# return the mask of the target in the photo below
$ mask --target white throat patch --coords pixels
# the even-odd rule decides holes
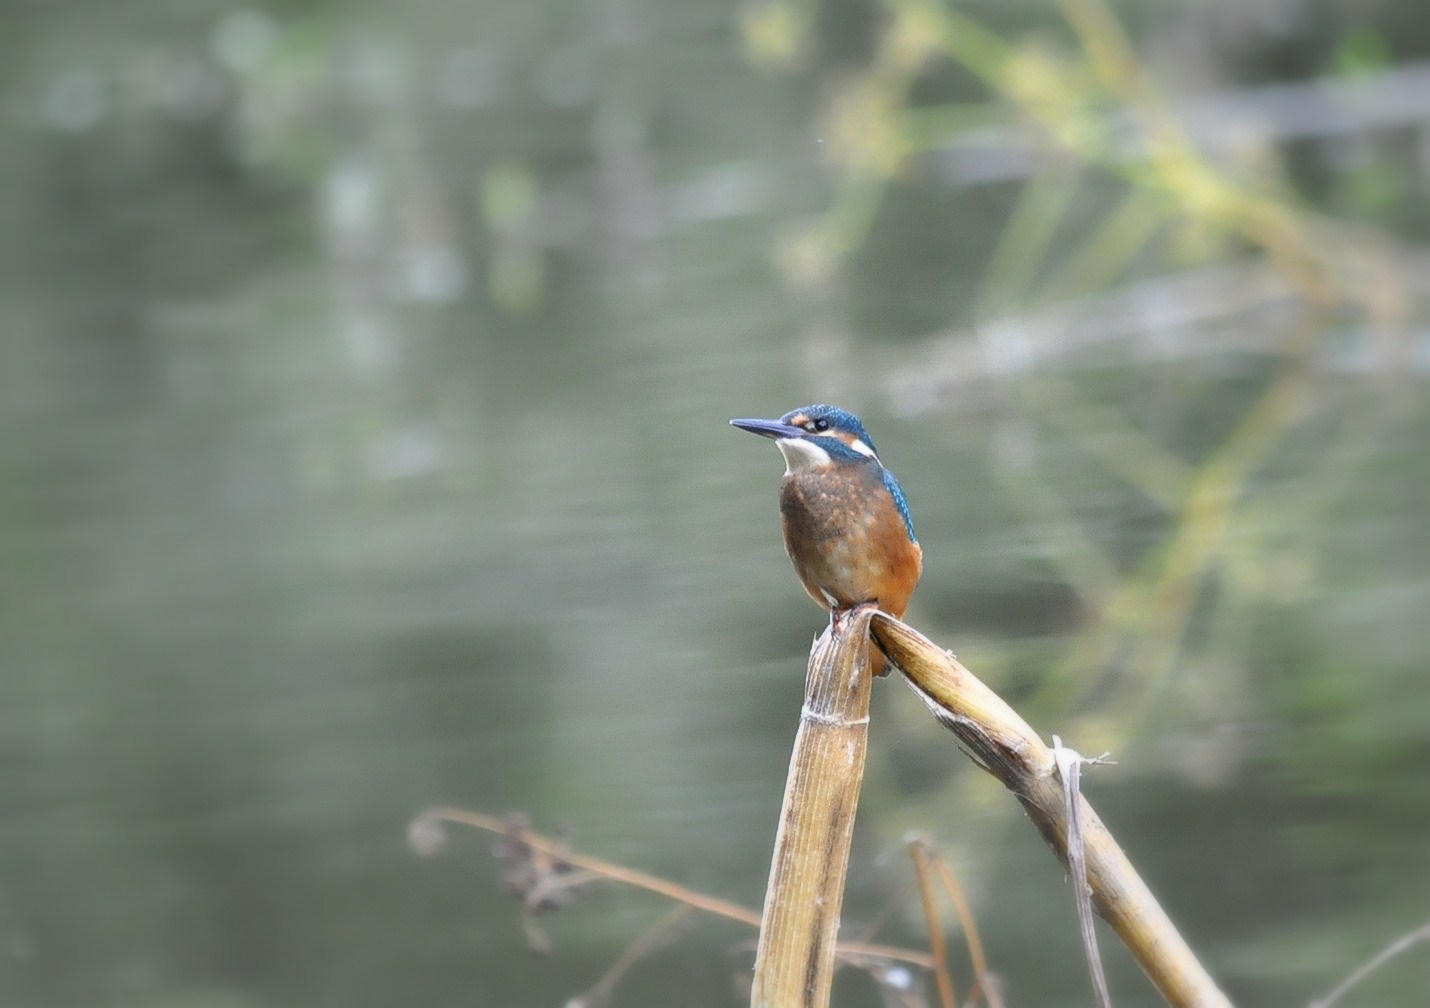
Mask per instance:
[[[832,459],[827,451],[810,440],[802,438],[780,438],[775,443],[786,460],[786,475],[797,471],[822,469],[832,465]]]

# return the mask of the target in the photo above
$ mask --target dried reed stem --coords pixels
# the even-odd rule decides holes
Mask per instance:
[[[999,779],[1016,796],[1058,858],[1067,866],[1069,817],[1052,752],[1018,714],[950,655],[907,625],[883,613],[875,613],[870,629],[876,641],[903,671],[908,683],[980,766]],[[1230,1008],[1230,1002],[1194,955],[1090,805],[1079,798],[1086,852],[1087,878],[1095,906],[1136,959],[1166,1001],[1175,1008]]]
[[[828,630],[814,643],[808,666],[805,700],[789,769],[756,955],[751,1008],[824,1008],[829,1001],[841,907],[856,807],[865,763],[871,683],[868,630],[873,608],[867,607],[844,616],[837,636]]]

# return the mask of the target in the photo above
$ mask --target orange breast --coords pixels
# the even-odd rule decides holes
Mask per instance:
[[[807,592],[821,607],[843,609],[872,600],[891,615],[902,616],[921,573],[921,548],[909,538],[903,521],[875,465],[841,466],[822,471],[802,470],[786,476],[781,487],[782,524],[787,552]]]

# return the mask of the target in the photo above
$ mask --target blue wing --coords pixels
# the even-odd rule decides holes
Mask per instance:
[[[905,494],[894,475],[887,469],[882,469],[883,484],[892,497],[904,522],[910,541],[917,542],[912,519]]]

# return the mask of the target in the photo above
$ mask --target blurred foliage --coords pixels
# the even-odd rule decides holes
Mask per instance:
[[[861,411],[909,493],[929,562],[909,618],[1005,693],[1043,730],[1122,761],[1086,781],[1097,806],[1240,1002],[1304,1001],[1425,916],[1430,786],[1424,782],[1427,418],[1425,94],[1430,21],[1419,2],[975,5],[919,0],[747,0],[742,4],[228,4],[149,0],[123,5],[10,5],[1,11],[0,464],[0,676],[10,768],[0,782],[0,943],[13,954],[0,999],[18,1004],[558,1002],[595,976],[656,913],[633,897],[604,894],[550,924],[558,957],[535,964],[478,847],[416,862],[399,845],[407,818],[434,801],[570,819],[582,848],[742,900],[758,898],[797,699],[801,650],[818,622],[778,553],[771,459],[724,431],[723,420],[830,398]],[[909,826],[947,838],[1014,1004],[1084,1003],[1062,877],[1002,794],[969,773],[911,699],[880,690],[849,920],[899,900],[889,940],[918,940],[906,874],[877,857]],[[626,978],[618,1002],[727,1004],[726,932],[702,933]],[[1415,1003],[1424,975],[1402,963],[1380,978],[1375,1003]],[[1146,997],[1141,979],[1114,963],[1118,1000]]]
[[[967,409],[946,392],[972,384],[956,369],[978,364],[958,347],[979,340],[984,359],[1007,354],[1020,377],[991,468],[1005,513],[1039,538],[1030,548],[1080,616],[1080,629],[1066,634],[1053,610],[1051,649],[1015,639],[979,643],[974,666],[1028,685],[1022,707],[1090,751],[1139,752],[1144,774],[1147,730],[1163,733],[1165,769],[1205,788],[1236,775],[1257,744],[1231,725],[1252,718],[1262,673],[1349,570],[1372,571],[1386,559],[1336,557],[1334,529],[1357,513],[1350,499],[1369,477],[1375,446],[1424,430],[1423,369],[1400,371],[1426,313],[1416,289],[1422,255],[1391,232],[1324,215],[1298,190],[1274,135],[1247,138],[1229,158],[1205,155],[1109,7],[1099,0],[1063,0],[1062,21],[1032,35],[1007,36],[940,0],[887,0],[869,60],[857,71],[844,66],[824,110],[823,149],[834,177],[828,207],[783,243],[780,259],[791,287],[816,303],[815,318],[838,315],[886,220],[938,171],[938,153],[988,140],[988,124],[1001,123],[1001,140],[1028,150],[1026,175],[952,331],[927,340],[888,384],[891,399],[914,371],[937,391],[900,407],[923,425],[953,422]],[[1207,373],[1143,398],[1139,342],[1166,339],[1175,358],[1187,333],[1156,334],[1157,319],[1073,372],[1039,339],[1037,311],[1072,317],[1109,286],[1221,264],[1272,280],[1285,303],[1275,325],[1225,346],[1239,390]],[[1371,154],[1346,179],[1350,209],[1371,220],[1399,211],[1409,190],[1392,179],[1405,162]],[[957,776],[928,800],[880,820],[887,843],[935,815],[934,808],[977,809],[983,781]],[[1108,494],[1128,499],[1113,510],[1144,515],[1141,541],[1109,537],[1071,503],[1067,480],[1098,485],[1096,511],[1105,514]],[[1325,372],[1351,328],[1380,349],[1365,395],[1345,394]],[[1384,72],[1390,57],[1377,30],[1360,26],[1341,37],[1333,62],[1342,75]],[[1360,643],[1324,641],[1325,650],[1293,659],[1297,682],[1348,685],[1343,668],[1356,663]],[[1338,688],[1320,727],[1302,721],[1299,747],[1344,757],[1343,714],[1357,703]],[[921,81],[962,76],[979,80],[987,95],[940,105],[918,97]],[[804,16],[805,5],[774,0],[749,7],[746,22],[770,29]],[[767,34],[746,39],[755,61],[788,62]],[[967,858],[991,842],[985,825],[959,842]],[[1359,826],[1347,820],[1331,847],[1352,849]],[[1406,667],[1389,678],[1420,694],[1418,674]],[[1163,302],[1156,311],[1176,326],[1184,306]],[[1275,959],[1270,933],[1250,944]],[[1411,818],[1424,823],[1430,810],[1418,797]],[[994,830],[1021,829],[1024,824],[998,820]]]

